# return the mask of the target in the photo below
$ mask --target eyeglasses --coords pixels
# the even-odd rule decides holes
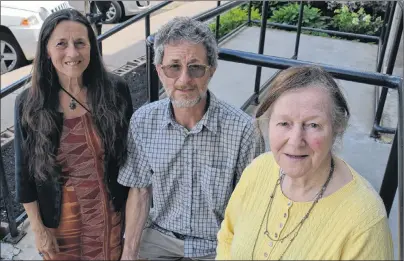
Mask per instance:
[[[204,76],[206,72],[210,67],[210,66],[202,64],[191,64],[187,65],[187,72],[190,78],[200,78]],[[168,65],[161,66],[162,70],[163,69],[165,75],[169,78],[178,78],[180,77],[183,70],[183,66],[180,64],[172,64]]]

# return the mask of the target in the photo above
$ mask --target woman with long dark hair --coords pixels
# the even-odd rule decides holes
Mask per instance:
[[[16,100],[15,115],[16,192],[18,202],[23,204],[35,235],[36,245],[40,254],[46,260],[98,259],[118,260],[121,254],[122,226],[124,216],[121,212],[126,201],[128,190],[116,182],[119,168],[126,158],[126,141],[128,125],[133,111],[128,85],[122,79],[106,71],[99,52],[96,38],[90,24],[84,16],[74,9],[65,9],[52,14],[45,20],[40,32],[30,85]]]

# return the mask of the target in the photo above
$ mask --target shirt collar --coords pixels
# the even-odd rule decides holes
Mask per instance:
[[[161,124],[161,129],[165,128],[166,127],[170,124],[173,124],[174,120],[175,122],[172,112],[171,103],[168,97],[167,99],[166,97],[165,102],[165,106],[162,123]]]
[[[208,104],[208,108],[201,120],[197,124],[194,128],[198,133],[201,129],[203,125],[204,126],[211,131],[216,134],[218,129],[218,121],[219,119],[217,113],[217,105],[218,101],[216,97],[213,93],[208,90],[207,94]],[[172,125],[179,124],[175,122],[171,103],[168,97],[167,99],[163,119],[161,125],[161,129],[165,128],[171,124]]]

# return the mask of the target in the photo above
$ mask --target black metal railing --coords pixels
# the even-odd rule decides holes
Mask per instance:
[[[263,53],[265,41],[265,30],[262,28],[271,27],[286,29],[290,29],[297,30],[294,53],[292,58],[297,60],[300,41],[301,30],[324,33],[331,35],[349,37],[355,39],[371,41],[378,43],[376,66],[376,72],[381,72],[383,63],[385,59],[385,54],[390,33],[397,1],[389,2],[383,17],[383,24],[379,36],[350,33],[302,26],[304,2],[300,0],[300,5],[298,21],[297,25],[290,25],[271,22],[267,22],[268,5],[266,0],[262,8],[262,17],[261,21],[255,20],[249,20],[250,23],[259,24],[261,25],[261,31],[258,51],[259,55]],[[377,105],[375,113],[374,123],[369,136],[377,138],[380,137],[380,133],[394,134],[396,129],[380,126],[383,111],[387,96],[388,89],[383,87],[380,97],[377,97]],[[258,104],[258,97],[261,92],[261,89],[269,84],[277,74],[277,72],[262,85],[260,85],[261,77],[261,67],[257,66],[254,91],[254,97],[246,101],[242,108],[246,108],[253,103]],[[395,33],[395,38],[388,59],[388,64],[386,70],[386,74],[392,74],[399,46],[401,34],[402,34],[402,21]]]
[[[394,134],[395,130],[391,128],[380,126],[382,115],[386,101],[388,92],[388,88],[382,88],[382,90],[377,104],[375,117],[373,127],[371,132],[371,136],[377,138],[380,133],[385,133]],[[399,18],[398,26],[397,26],[393,40],[393,42],[387,62],[386,73],[390,75],[393,73],[394,67],[396,60],[403,30],[403,15],[404,14],[400,13]],[[381,70],[383,61],[379,59],[378,64],[377,71],[380,72]],[[386,48],[387,42],[383,45],[383,48]]]

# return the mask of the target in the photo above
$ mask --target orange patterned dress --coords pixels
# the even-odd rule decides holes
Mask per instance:
[[[104,152],[102,144],[92,123],[91,114],[87,113],[80,117],[64,120],[63,128],[57,160],[62,167],[62,175],[64,182],[62,196],[62,200],[60,224],[58,228],[52,230],[58,242],[60,251],[54,260],[119,260],[122,248],[121,233],[121,214],[114,211],[112,203],[108,198],[106,187],[103,180],[104,170]]]

